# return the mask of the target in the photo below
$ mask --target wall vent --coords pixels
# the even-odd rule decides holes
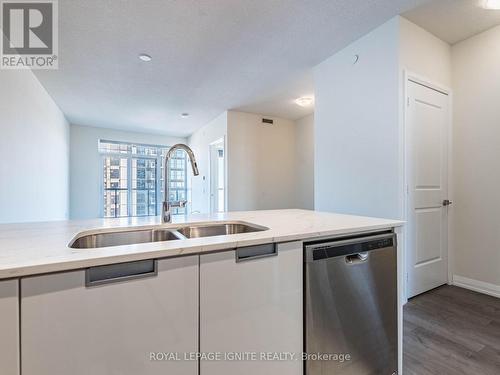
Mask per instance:
[[[274,120],[265,118],[262,118],[262,123],[267,124],[271,124],[271,126],[274,122]]]

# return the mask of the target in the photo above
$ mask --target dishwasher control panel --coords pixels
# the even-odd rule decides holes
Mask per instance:
[[[328,242],[309,244],[305,245],[306,249],[310,249],[312,254],[312,260],[314,261],[345,255],[356,253],[361,253],[374,250],[391,247],[394,247],[395,243],[395,237],[393,233],[383,233],[367,237],[364,242],[362,237],[355,240],[351,239],[339,240]]]

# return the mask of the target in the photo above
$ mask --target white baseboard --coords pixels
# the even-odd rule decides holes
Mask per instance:
[[[480,281],[472,279],[457,275],[453,275],[453,280],[452,284],[456,286],[461,287],[481,293],[489,295],[500,298],[500,286],[493,284]]]

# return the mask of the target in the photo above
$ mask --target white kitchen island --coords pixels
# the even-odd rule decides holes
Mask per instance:
[[[262,353],[301,353],[303,341],[303,241],[395,229],[403,224],[399,221],[299,210],[271,210],[192,216],[163,226],[157,218],[137,218],[0,225],[0,326],[6,334],[0,337],[0,373],[8,375],[18,375],[22,366],[22,375],[85,374],[191,374],[303,374],[302,362],[296,358],[281,360],[263,360]],[[152,227],[178,228],[188,223],[228,222],[245,222],[269,229],[256,232],[88,249],[74,249],[67,245],[83,234]],[[89,275],[106,275],[117,264],[145,267],[139,278],[115,278],[103,283],[89,283]],[[257,249],[263,256],[238,257],[240,249]],[[257,353],[258,359],[250,357],[245,361],[230,359],[228,355],[245,356],[241,353]],[[198,360],[197,353],[223,356]],[[154,272],[148,272],[149,265],[154,266]],[[268,247],[276,252],[268,253]]]

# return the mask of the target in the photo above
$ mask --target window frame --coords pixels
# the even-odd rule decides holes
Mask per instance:
[[[115,218],[138,217],[146,217],[157,216],[161,211],[163,200],[163,196],[162,191],[163,187],[162,179],[164,178],[162,165],[165,154],[172,146],[135,143],[136,142],[115,141],[104,139],[99,139],[97,145],[99,156],[99,186],[100,192],[99,197],[99,213],[101,218]],[[156,196],[155,215],[147,215],[135,216],[131,215],[132,211],[132,159],[145,159],[156,160],[156,181],[155,186]],[[105,217],[104,200],[104,194],[105,190],[104,181],[104,165],[106,157],[114,157],[127,159],[127,216],[123,216]],[[148,155],[134,154],[130,151],[124,152],[103,151],[101,148],[101,143],[107,143],[125,145],[130,147],[135,146],[142,146],[157,149],[157,155]],[[187,167],[186,158],[184,158],[184,194],[187,200],[187,178]],[[181,190],[177,188],[175,190]]]

